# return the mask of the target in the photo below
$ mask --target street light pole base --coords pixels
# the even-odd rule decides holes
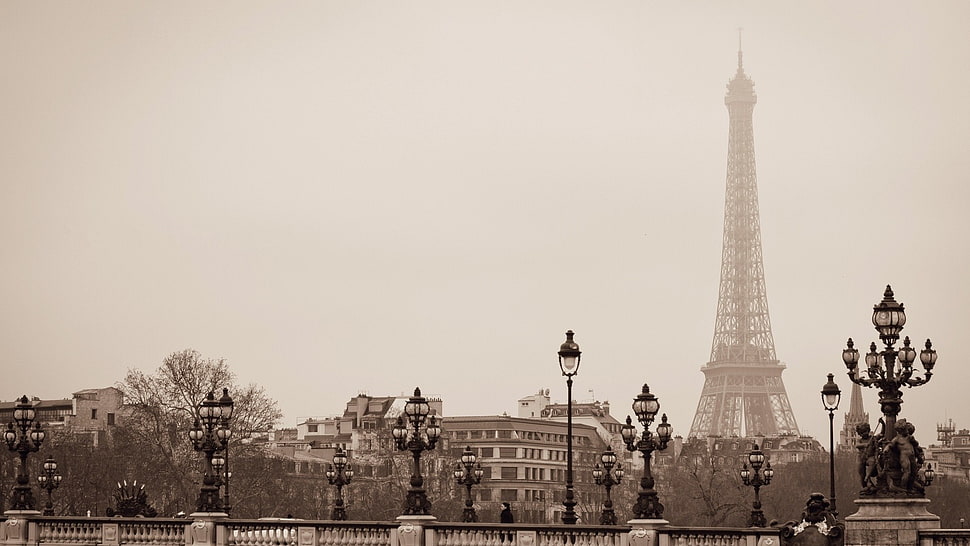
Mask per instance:
[[[663,504],[659,502],[659,498],[655,490],[651,489],[641,491],[638,496],[638,499],[634,506],[633,511],[637,519],[652,520],[658,520],[662,518],[664,508]]]
[[[614,509],[603,509],[601,513],[600,522],[601,525],[616,525],[617,521]]]
[[[431,503],[426,494],[425,489],[413,488],[407,492],[404,507],[404,516],[421,516],[430,515],[431,511]]]
[[[767,522],[766,517],[761,509],[756,509],[751,511],[748,522],[749,527],[767,527]]]
[[[478,517],[476,511],[473,507],[467,507],[463,509],[462,518],[461,522],[470,523],[478,522]]]
[[[576,524],[578,520],[578,517],[574,510],[575,505],[577,504],[575,500],[572,499],[572,495],[568,495],[567,499],[562,503],[565,508],[561,518],[563,523],[569,525]],[[567,492],[571,494],[571,491]]]

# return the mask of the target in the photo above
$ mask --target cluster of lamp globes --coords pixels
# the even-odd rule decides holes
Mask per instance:
[[[189,432],[189,437],[196,450],[205,451],[210,449],[214,451],[225,447],[232,434],[229,424],[234,408],[233,400],[228,396],[228,389],[224,388],[222,397],[216,400],[211,390],[199,406],[198,416]]]
[[[19,401],[13,412],[14,421],[21,432],[18,436],[13,423],[8,423],[7,429],[4,433],[4,439],[11,451],[29,451],[33,452],[38,451],[47,434],[42,430],[39,422],[34,422],[36,413],[25,394]],[[30,424],[34,425],[32,429]]]
[[[409,398],[404,407],[404,415],[399,415],[396,424],[392,430],[392,435],[399,450],[432,450],[440,438],[442,430],[436,417],[431,414],[430,406],[425,398],[421,395],[420,388],[415,388],[413,396]],[[421,428],[427,420],[427,425],[422,432]]]

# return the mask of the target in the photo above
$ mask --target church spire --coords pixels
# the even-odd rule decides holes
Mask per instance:
[[[856,430],[856,426],[862,423],[869,423],[869,417],[864,408],[861,388],[859,384],[853,383],[850,398],[849,411],[845,414],[843,428],[840,432],[839,445],[838,451],[843,452],[854,452],[857,444],[859,440],[859,436]]]

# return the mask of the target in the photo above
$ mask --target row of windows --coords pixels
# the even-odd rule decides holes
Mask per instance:
[[[560,468],[526,467],[518,467],[508,467],[504,466],[499,468],[499,475],[502,480],[520,480],[562,482],[566,482],[566,469]],[[591,474],[587,471],[574,472],[574,481],[578,483],[584,483],[593,481]]]
[[[541,489],[499,489],[499,500],[505,502],[538,502],[543,503],[549,500],[555,503],[561,503],[565,497],[565,493],[561,488],[557,488],[550,491]],[[590,492],[580,491],[574,492],[575,499],[579,502],[589,503],[593,500]],[[492,496],[491,492],[483,488],[480,492],[479,500],[492,500]]]
[[[558,443],[565,444],[567,441],[567,434],[544,433],[533,431],[491,430],[461,430],[457,431],[445,431],[454,440],[458,440],[471,439],[475,440],[486,439],[521,439],[530,440],[548,443]],[[591,445],[591,439],[587,436],[573,436],[574,445],[585,446]]]
[[[471,449],[480,458],[524,459],[550,461],[566,461],[568,456],[567,450],[559,450],[528,448],[502,447],[481,447]],[[584,462],[592,464],[599,462],[599,453],[588,451],[574,451],[574,461]]]

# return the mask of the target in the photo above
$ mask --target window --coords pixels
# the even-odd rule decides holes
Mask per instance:
[[[481,501],[492,501],[492,490],[488,488],[476,488],[478,499]]]
[[[480,449],[480,456],[483,457],[493,457],[494,449],[493,447],[484,447]]]
[[[500,489],[500,501],[514,501],[518,500],[517,497],[517,489]]]
[[[499,430],[497,433],[497,437],[501,439],[510,439],[512,436],[512,431],[508,430]]]
[[[501,479],[517,479],[517,467],[500,467],[501,475]]]
[[[97,408],[92,408],[91,411],[91,419],[97,419]]]
[[[107,420],[107,425],[112,426],[115,424],[115,414],[113,413],[108,413],[106,414]]]
[[[499,447],[499,457],[506,458],[516,458],[516,448],[512,447]]]
[[[308,425],[308,432],[313,433],[314,433],[318,432],[318,425],[316,424],[312,424]]]

